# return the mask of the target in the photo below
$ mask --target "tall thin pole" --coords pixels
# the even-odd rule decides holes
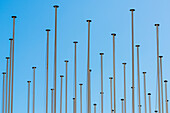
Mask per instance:
[[[60,113],[62,113],[62,78],[65,76],[61,75],[60,76],[61,80],[61,84],[60,95]]]
[[[75,98],[73,98],[73,113],[75,113],[75,106],[74,108],[75,104]]]
[[[164,102],[163,99],[164,101],[163,96],[163,81],[162,68],[162,60],[163,56],[159,56],[160,60],[160,65],[161,77],[161,90],[162,102],[162,113],[164,113]]]
[[[130,9],[132,16],[131,14],[132,18],[131,16],[132,20],[132,113],[135,113],[135,108],[134,105],[135,107],[134,103],[135,105],[135,101],[134,88],[134,31],[133,18],[133,11],[134,13],[135,9]]]
[[[109,76],[110,82],[110,93],[111,105],[111,113],[112,113],[112,79],[114,78],[110,77]]]
[[[165,87],[165,97],[166,101],[165,99],[166,103],[166,113],[168,113],[168,106],[167,93],[167,82],[169,81],[165,80],[164,79]]]
[[[123,108],[123,103],[124,99],[121,99],[122,105],[122,113],[123,113],[124,109]]]
[[[158,84],[158,98],[159,110],[158,108],[159,113],[161,113],[161,109],[160,98],[160,86],[159,73],[159,38],[158,33],[159,35],[158,30],[158,28],[159,24],[155,24],[156,28],[157,40],[157,70]]]
[[[49,60],[49,33],[50,29],[46,29],[47,33],[47,54],[46,52],[47,56],[46,59],[47,57],[46,62],[46,113],[48,113],[48,71],[49,65],[48,67],[49,63],[48,64]]]
[[[113,80],[114,84],[113,83],[114,90],[114,113],[116,113],[116,84],[115,71],[115,38],[116,34],[114,33],[110,34],[113,36],[113,76],[114,82]]]
[[[36,67],[32,67],[33,71],[33,113],[35,112],[35,71]]]
[[[66,73],[65,86],[65,113],[67,113],[67,74],[68,62],[70,61],[66,60],[63,62],[66,62]]]
[[[151,113],[151,93],[148,93],[149,99],[149,113]]]
[[[57,68],[57,8],[60,7],[56,5],[52,6],[55,8],[55,42],[54,55],[54,113],[56,113],[56,82]],[[46,113],[48,112],[47,110]]]
[[[10,41],[10,62],[9,75],[9,86],[8,90],[9,88],[8,93],[9,91],[8,96],[8,113],[10,113],[10,103],[11,101],[10,102],[11,92],[11,75],[12,69],[11,71],[12,63],[12,58],[11,60],[12,56],[12,47],[13,41],[12,43],[13,39],[9,39]]]
[[[91,113],[91,91],[90,78],[90,74],[89,70],[90,64],[90,24],[91,20],[86,20],[88,23],[88,53],[87,66],[87,82],[88,86],[87,89],[88,87],[87,93],[88,97],[87,102],[87,113]]]
[[[77,52],[76,47],[78,42],[76,41],[72,42],[75,44],[75,50],[74,59],[75,63],[74,61],[75,64],[74,64],[75,78],[75,85],[74,83],[75,87],[75,101],[74,99],[75,103],[74,102],[75,106],[74,105],[75,109],[75,113],[76,113],[76,108],[77,94],[76,84],[77,78],[77,70],[76,72],[77,65],[76,67],[77,63],[77,59],[76,55],[77,57]]]
[[[29,113],[30,107],[29,109],[30,101],[30,85],[31,81],[27,81],[28,83],[28,113]]]
[[[8,70],[9,66],[8,65],[8,61],[10,58],[11,57],[6,57],[7,61],[6,68],[6,100],[5,105],[6,103],[5,108],[5,113],[7,113],[7,101],[8,89]]]
[[[51,89],[51,113],[53,113],[53,96],[54,98],[53,93],[54,89]]]
[[[97,104],[93,104],[94,106],[94,113],[96,113],[96,108]]]
[[[146,100],[146,79],[145,78],[146,72],[143,72],[144,78],[144,92],[145,104],[145,113],[147,113],[147,109]]]
[[[103,88],[103,57],[104,53],[100,53],[101,59],[101,93],[100,91],[101,97],[101,113],[103,113],[103,93],[104,95]]]
[[[125,113],[126,113],[126,63],[122,63],[124,66],[124,105],[125,111],[124,109]]]
[[[84,84],[79,84],[80,86],[80,113],[82,113],[82,85]]]
[[[12,83],[11,96],[11,113],[13,113],[13,92],[14,78],[14,49],[15,45],[14,47],[15,42],[14,44],[15,40],[15,20],[16,16],[12,16],[13,20],[13,45],[12,58]]]
[[[140,98],[140,76],[139,63],[139,49],[140,45],[136,45],[137,49],[137,64],[138,78],[138,93],[139,99],[138,97],[139,101],[138,99],[139,105],[139,113],[141,113],[141,109]]]
[[[3,73],[3,92],[2,96],[3,94],[2,105],[2,113],[4,113],[4,99],[5,91],[4,93],[5,87],[5,74],[7,73],[3,72],[2,75]]]

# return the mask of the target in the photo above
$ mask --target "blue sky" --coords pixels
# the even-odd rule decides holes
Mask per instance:
[[[45,29],[50,28],[50,40],[49,73],[49,93],[50,95],[50,89],[53,88],[53,75],[54,67],[53,69],[54,49],[54,10],[53,5],[57,4],[60,6],[58,10],[58,38],[57,81],[57,112],[59,112],[60,80],[60,76],[61,74],[65,75],[65,65],[64,60],[69,59],[68,68],[68,93],[68,111],[72,111],[72,102],[74,87],[73,89],[74,81],[74,48],[73,41],[78,41],[77,48],[77,83],[83,83],[83,112],[86,112],[86,82],[87,74],[86,70],[87,66],[87,19],[92,19],[91,28],[91,46],[90,67],[92,70],[91,77],[92,85],[91,89],[92,99],[92,104],[97,102],[97,112],[100,112],[100,108],[101,104],[100,99],[100,58],[99,53],[104,51],[104,112],[110,112],[110,96],[109,77],[113,76],[112,51],[112,37],[110,34],[113,32],[117,34],[115,41],[116,45],[116,84],[117,112],[121,112],[121,103],[120,99],[123,98],[123,62],[127,62],[127,112],[131,112],[131,108],[132,104],[131,99],[131,38],[131,14],[129,10],[131,8],[135,8],[134,19],[135,44],[140,44],[140,69],[141,91],[141,95],[142,113],[144,110],[143,71],[147,72],[146,76],[147,80],[147,92],[152,92],[152,111],[154,111],[155,105],[156,80],[157,75],[156,58],[156,29],[154,25],[156,23],[160,23],[159,32],[160,40],[160,55],[163,55],[163,78],[170,81],[169,70],[170,55],[169,50],[169,33],[170,19],[169,12],[170,8],[169,6],[170,2],[167,0],[163,1],[155,0],[134,1],[134,0],[125,1],[105,0],[107,1],[99,0],[86,0],[82,1],[78,0],[64,0],[60,1],[50,0],[0,0],[0,12],[1,16],[0,27],[1,34],[0,39],[0,43],[1,47],[0,52],[0,70],[1,72],[5,71],[6,63],[5,57],[9,55],[9,41],[8,39],[12,37],[12,14],[17,16],[16,22],[15,55],[14,104],[14,113],[22,113],[27,111],[27,80],[32,80],[33,74],[32,66],[36,66],[36,113],[41,113],[45,112],[45,87],[46,69],[45,71],[46,63],[46,33]],[[135,50],[135,87],[137,87],[137,67],[136,47]],[[135,93],[135,111],[138,112],[137,90],[136,88]],[[31,85],[31,112],[32,110],[32,83]],[[2,93],[2,75],[0,81],[0,89]],[[65,82],[63,82],[63,93],[65,96]],[[63,113],[64,109],[65,99],[63,95]],[[78,103],[79,101],[79,87],[77,84],[78,94]],[[50,111],[50,101],[51,97],[49,96],[49,113]],[[79,113],[79,102],[77,105],[77,110]],[[2,99],[1,92],[0,97]],[[93,105],[92,107],[92,113],[93,111]],[[1,107],[2,102],[0,102]]]

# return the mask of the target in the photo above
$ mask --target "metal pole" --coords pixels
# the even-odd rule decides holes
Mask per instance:
[[[124,66],[124,103],[125,113],[126,113],[126,63],[122,63]]]
[[[33,71],[33,113],[35,112],[35,71],[36,67],[32,67]]]
[[[61,75],[60,76],[61,80],[61,84],[60,97],[60,113],[62,113],[62,78],[65,76]]]
[[[159,110],[158,109],[159,113],[161,113],[161,109],[160,98],[160,86],[159,73],[159,42],[158,29],[159,24],[155,24],[156,28],[157,36],[157,70],[158,84],[158,98]]]
[[[140,76],[139,63],[139,49],[140,45],[136,45],[137,49],[137,64],[138,78],[138,93],[139,99],[138,97],[139,101],[138,99],[139,105],[139,113],[141,113],[141,109],[140,98]]]
[[[3,94],[2,105],[2,113],[4,113],[4,97],[5,91],[4,93],[5,87],[5,74],[7,73],[3,72],[2,75],[3,73],[3,92],[2,96]]]
[[[67,74],[68,62],[70,61],[66,60],[63,62],[66,62],[66,75],[65,88],[66,88],[65,91],[66,95],[65,93],[65,113],[67,113]]]
[[[114,78],[110,77],[109,76],[110,82],[110,93],[111,105],[111,113],[112,113],[112,79]]]
[[[77,55],[76,46],[78,42],[76,41],[72,42],[75,44],[75,53],[74,58],[75,56],[75,63],[74,61],[75,65],[74,64],[75,68],[75,71],[74,69],[75,73],[75,85],[74,83],[75,87],[75,101],[74,99],[75,103],[75,107],[74,105],[75,109],[75,113],[76,113],[76,108],[77,94],[76,86],[77,76],[77,70],[76,72],[77,65],[76,67],[77,61],[77,56],[76,58]]]
[[[123,113],[124,109],[123,111],[123,103],[124,99],[121,99],[122,103],[122,113]]]
[[[84,84],[79,84],[80,86],[80,113],[82,113],[82,85]]]
[[[151,113],[151,93],[148,93],[149,99],[149,113]]]
[[[97,104],[93,104],[94,106],[94,113],[96,113],[96,108]]]
[[[11,71],[12,63],[12,58],[11,60],[12,56],[12,47],[13,41],[12,43],[13,39],[9,39],[10,41],[10,62],[9,75],[9,88],[8,93],[9,91],[8,96],[8,113],[10,113],[10,104],[11,100],[10,102],[11,92],[11,75],[12,69]]]
[[[113,80],[114,84],[113,83],[114,90],[114,113],[116,113],[116,84],[115,71],[115,38],[116,34],[114,33],[110,34],[113,36],[113,76],[114,82]]]
[[[133,18],[133,11],[134,13],[135,9],[130,9],[132,15],[131,19],[132,17],[132,113],[135,113],[135,106],[134,103],[135,105],[135,101],[134,88],[134,31]]]
[[[90,64],[90,24],[91,20],[86,20],[88,23],[88,53],[87,66],[87,81],[88,87],[86,88],[88,88],[87,92],[88,94],[87,107],[87,113],[91,113],[91,91],[90,78],[90,74],[89,70]]]
[[[103,93],[104,95],[103,88],[103,57],[104,53],[100,53],[101,59],[101,93],[100,91],[101,97],[101,113],[103,113]]]
[[[159,56],[160,60],[160,65],[161,77],[161,90],[162,102],[162,113],[164,113],[164,107],[163,94],[163,81],[162,68],[162,60],[163,56]]]
[[[54,89],[51,89],[51,113],[53,113],[53,93]]]
[[[30,85],[31,81],[27,81],[28,83],[28,113],[29,113],[29,108],[30,110],[29,106],[30,104]]]
[[[168,113],[168,106],[167,93],[167,82],[169,81],[165,80],[164,79],[165,85],[165,92],[166,104],[166,113]]]
[[[73,113],[75,113],[75,106],[74,108],[75,104],[75,98],[73,98]]]
[[[55,8],[55,42],[54,55],[54,113],[56,113],[56,83],[57,69],[57,8],[60,7],[56,5],[52,6]],[[47,110],[46,113],[48,112]]]
[[[12,16],[13,20],[13,44],[12,57],[12,83],[11,96],[11,113],[13,113],[13,88],[14,82],[13,84],[14,80],[14,49],[15,45],[14,47],[15,42],[14,44],[15,40],[15,20],[16,16]]]
[[[145,78],[146,72],[143,72],[144,78],[144,92],[145,104],[145,113],[147,113],[147,109],[146,100],[146,79]]]
[[[49,60],[49,33],[50,29],[46,29],[47,33],[47,53],[46,66],[46,113],[48,113],[48,71],[49,65],[48,67],[49,63],[48,64]]]
[[[8,65],[8,61],[10,58],[11,57],[6,57],[7,61],[6,68],[6,102],[5,109],[5,113],[7,113],[7,101],[8,89],[8,70],[9,66]]]

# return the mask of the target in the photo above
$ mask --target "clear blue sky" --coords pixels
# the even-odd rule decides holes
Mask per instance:
[[[115,32],[117,35],[115,40],[116,44],[116,84],[117,112],[121,113],[121,103],[120,99],[123,98],[123,62],[127,62],[127,112],[131,112],[132,105],[131,98],[131,36],[131,14],[129,10],[131,8],[135,8],[134,16],[135,40],[135,44],[140,44],[140,69],[141,91],[141,96],[142,112],[144,112],[144,101],[143,76],[142,72],[146,70],[147,92],[152,92],[152,111],[155,111],[155,99],[157,70],[156,63],[156,30],[154,24],[156,23],[160,23],[160,55],[163,55],[163,78],[170,80],[168,63],[170,62],[169,43],[169,34],[170,18],[169,14],[170,8],[170,1],[166,0],[162,1],[158,0],[142,0],[144,1],[126,0],[119,1],[113,0],[63,0],[59,1],[51,0],[0,0],[0,43],[1,47],[0,52],[0,72],[5,71],[6,63],[5,57],[9,55],[9,41],[8,39],[12,37],[12,15],[16,15],[18,17],[16,20],[15,56],[14,101],[14,113],[23,113],[27,111],[27,80],[32,80],[33,76],[32,66],[36,66],[36,113],[45,113],[45,87],[46,69],[45,71],[46,63],[46,27],[51,29],[50,35],[49,84],[49,113],[50,111],[50,105],[51,101],[50,90],[53,86],[53,75],[54,67],[53,69],[54,36],[54,10],[53,5],[57,4],[60,6],[58,10],[58,36],[57,83],[57,112],[59,112],[60,80],[60,74],[65,74],[65,65],[64,60],[67,59],[70,61],[68,64],[68,111],[72,113],[72,105],[74,77],[74,48],[73,41],[78,41],[77,52],[78,50],[77,59],[77,84],[81,83],[83,83],[83,113],[86,113],[86,90],[87,74],[86,70],[87,66],[87,19],[92,19],[91,28],[91,46],[90,67],[92,71],[91,79],[92,83],[91,91],[92,97],[92,104],[97,102],[97,112],[100,113],[100,108],[101,104],[100,99],[100,58],[99,53],[104,51],[104,113],[110,112],[110,96],[109,77],[113,75],[112,66],[113,68],[112,59],[112,38],[111,33]],[[138,112],[137,89],[137,76],[136,47],[135,50],[135,104],[136,102],[135,109],[136,113]],[[63,113],[64,113],[65,98],[65,83],[64,81],[63,95]],[[0,99],[2,99],[2,75],[0,78],[0,92],[1,90]],[[31,84],[31,113],[32,111],[32,82]],[[78,91],[78,103],[79,101],[79,86],[77,85]],[[79,113],[79,102],[77,105],[77,110]],[[1,107],[2,101],[0,101],[0,107]],[[92,107],[92,113],[93,113],[93,105]]]

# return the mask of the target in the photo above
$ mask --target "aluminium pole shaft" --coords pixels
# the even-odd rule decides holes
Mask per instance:
[[[8,92],[8,70],[9,66],[8,65],[8,61],[10,58],[11,57],[6,57],[7,61],[6,68],[6,100],[5,105],[6,103],[5,108],[5,113],[7,113],[7,100],[8,96],[7,98]]]
[[[33,71],[33,113],[35,112],[35,71],[36,67],[32,67]]]
[[[149,99],[149,113],[151,113],[151,93],[148,93]]]
[[[147,109],[146,100],[146,78],[145,80],[146,76],[145,78],[146,72],[143,72],[144,78],[144,92],[145,104],[145,113],[147,113]]]
[[[126,113],[126,63],[122,63],[124,66],[124,103],[125,113]]]
[[[28,106],[27,110],[28,108],[28,113],[29,113],[30,107],[30,85],[31,81],[27,81],[28,83]]]
[[[84,84],[79,84],[80,86],[80,113],[82,113],[82,85]]]
[[[3,94],[2,98],[3,96],[2,101],[2,113],[4,113],[4,97],[5,91],[4,93],[5,89],[5,74],[7,73],[3,72],[2,75],[3,73],[3,89],[2,96]]]
[[[51,113],[53,113],[53,96],[54,98],[53,93],[54,89],[51,89]]]
[[[110,82],[110,93],[111,105],[111,113],[112,113],[112,79],[114,78],[110,77],[109,76]]]
[[[103,113],[103,93],[104,95],[103,88],[103,57],[104,53],[100,53],[101,57],[101,90],[100,95],[101,93],[101,113]]]
[[[66,73],[65,86],[65,113],[67,113],[67,74],[68,62],[70,61],[66,60],[65,59],[66,65]]]
[[[168,106],[167,93],[167,82],[169,81],[165,80],[164,79],[165,87],[165,95],[166,107],[166,113],[168,113]]]
[[[61,84],[60,95],[60,113],[62,113],[62,78],[65,76],[61,75],[60,76],[61,80]]]

